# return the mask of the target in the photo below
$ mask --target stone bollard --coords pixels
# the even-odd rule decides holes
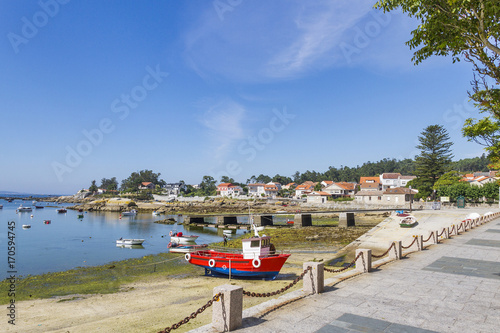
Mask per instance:
[[[452,224],[449,228],[448,226],[447,232],[448,234],[448,238],[450,238],[452,236],[457,235],[457,226]]]
[[[220,293],[224,296],[214,303],[213,302],[212,325],[217,331],[222,332],[233,331],[242,326],[243,296],[243,287],[225,284],[214,288],[213,295]]]
[[[356,257],[358,257],[359,253],[363,253],[356,261],[356,266],[355,270],[361,272],[366,273],[371,271],[372,269],[371,264],[372,262],[371,249],[356,249]]]
[[[304,275],[303,280],[303,288],[304,292],[315,294],[323,293],[324,289],[324,263],[320,262],[305,262],[303,265],[303,270],[307,269],[308,266],[312,268]]]
[[[432,244],[437,244],[439,243],[439,239],[438,235],[439,233],[437,230],[433,232],[434,243]]]
[[[418,235],[417,238],[417,247],[418,251],[422,251],[424,248],[423,239],[423,235]]]
[[[394,249],[391,249],[390,253],[389,251],[389,258],[398,260],[401,259],[402,255],[402,241],[394,241]]]

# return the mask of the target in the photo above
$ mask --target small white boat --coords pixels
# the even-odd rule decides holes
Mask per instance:
[[[132,210],[123,212],[120,214],[123,216],[133,216],[137,215],[137,210],[133,209]]]
[[[31,228],[31,225],[27,224],[23,224],[22,227],[23,229],[27,229]]]
[[[116,239],[116,244],[119,245],[142,245],[142,243],[146,240],[144,239],[125,239],[121,238],[117,240]]]
[[[22,204],[18,207],[17,211],[20,212],[30,212],[33,210],[31,209],[33,208],[29,207],[22,206]]]
[[[161,214],[157,211],[153,211],[152,214],[154,216],[158,216]]]
[[[405,228],[409,228],[413,227],[418,223],[415,217],[411,215],[405,217],[403,217],[400,222],[400,227]]]
[[[190,244],[194,243],[199,236],[197,235],[185,235],[181,233],[183,232],[176,233],[171,231],[170,234],[171,239],[171,243],[176,244]]]
[[[0,209],[3,209],[3,205],[0,205]]]

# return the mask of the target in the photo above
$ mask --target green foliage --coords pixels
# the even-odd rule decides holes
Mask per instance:
[[[462,159],[458,161],[451,162],[451,169],[460,172],[465,173],[480,172],[484,172],[489,171],[488,165],[491,163],[484,153],[481,157],[470,158]]]
[[[499,198],[499,186],[498,182],[492,182],[490,183],[484,184],[482,188],[481,188],[483,196],[488,199],[494,199],[498,200]]]
[[[98,188],[97,187],[96,182],[94,179],[91,183],[91,187],[90,185],[89,190],[92,194],[93,193],[97,192]]]
[[[424,129],[424,130],[418,138],[420,144],[415,147],[421,150],[420,155],[416,156],[416,168],[415,173],[422,181],[426,186],[433,187],[438,178],[448,171],[451,161],[452,156],[450,147],[454,144],[449,142],[450,138],[446,130],[442,125],[431,125]]]
[[[137,191],[139,186],[143,182],[150,182],[156,185],[160,185],[162,186],[166,184],[165,180],[159,179],[161,173],[155,173],[151,170],[142,170],[138,172],[133,172],[130,176],[122,181],[120,188],[123,191]]]
[[[449,171],[441,176],[435,183],[433,189],[437,189],[442,186],[448,186],[459,183],[460,179],[462,179],[462,176],[456,171]]]
[[[118,188],[118,182],[116,179],[116,177],[112,177],[111,179],[103,178],[101,179],[101,183],[100,187],[101,189],[112,190],[117,190]]]
[[[212,196],[216,194],[216,182],[214,178],[208,175],[204,176],[201,183],[200,184],[199,188],[201,196]]]
[[[488,157],[498,168],[500,164],[500,129],[499,125],[500,117],[500,23],[500,2],[495,0],[381,0],[374,6],[385,11],[391,11],[400,8],[411,17],[417,18],[421,24],[412,33],[412,39],[407,42],[411,49],[416,49],[412,60],[417,64],[434,55],[443,56],[452,56],[453,62],[464,60],[472,64],[474,76],[472,83],[473,92],[468,94],[482,113],[489,115],[478,121],[474,119],[467,119],[462,130],[463,135],[470,141],[474,141],[487,147]]]
[[[219,182],[224,183],[235,183],[234,179],[227,176],[222,176],[221,179],[221,181]]]
[[[314,187],[314,191],[321,191],[322,187],[321,182],[317,182],[317,183]]]

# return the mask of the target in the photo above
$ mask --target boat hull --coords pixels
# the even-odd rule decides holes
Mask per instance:
[[[267,257],[263,257],[251,259],[244,259],[242,254],[236,254],[212,251],[198,251],[185,256],[186,260],[192,264],[205,268],[205,274],[213,276],[227,276],[231,273],[231,277],[248,278],[262,278],[267,280],[271,280],[275,279],[284,264],[291,254],[281,254],[271,255]]]
[[[193,244],[199,236],[192,236],[171,236],[171,243],[180,244]]]
[[[142,239],[124,239],[120,240],[117,240],[116,243],[118,245],[142,245],[142,243],[146,240]]]

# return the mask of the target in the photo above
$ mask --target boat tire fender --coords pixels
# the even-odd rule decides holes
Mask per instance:
[[[190,262],[191,258],[191,254],[187,253],[185,255],[185,260],[188,262]]]
[[[210,259],[208,263],[209,265],[209,266],[213,268],[215,265],[215,260],[214,259]]]
[[[257,258],[255,258],[254,260],[253,258],[252,264],[254,268],[259,268],[261,265],[261,260]]]

